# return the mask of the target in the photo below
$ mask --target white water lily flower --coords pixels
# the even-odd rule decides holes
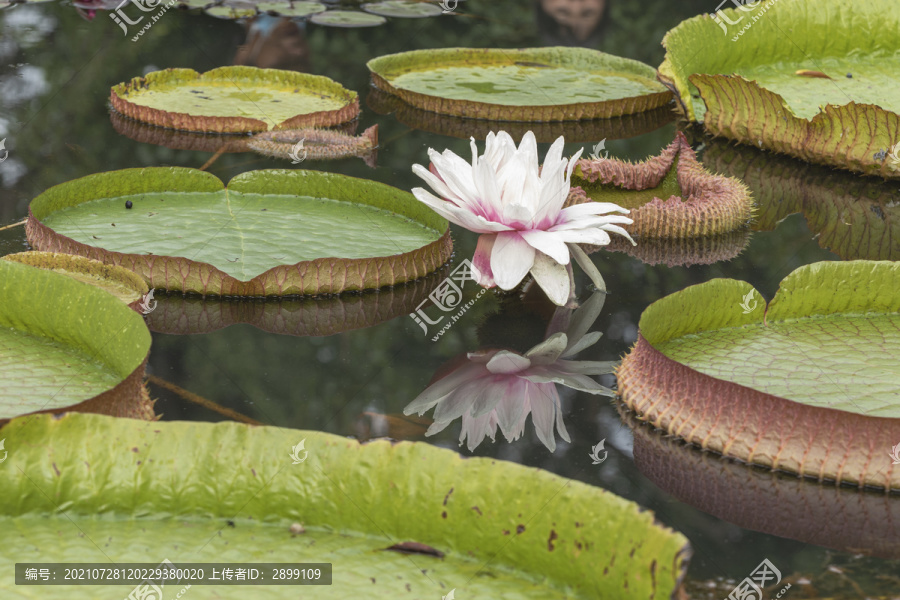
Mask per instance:
[[[508,441],[512,442],[523,435],[527,416],[531,414],[538,438],[552,453],[556,447],[554,427],[564,441],[571,441],[564,425],[557,384],[593,394],[615,396],[613,391],[599,384],[588,376],[610,373],[615,363],[568,360],[572,356],[597,342],[601,336],[600,331],[585,335],[599,314],[606,294],[597,293],[573,314],[570,309],[559,308],[549,324],[546,339],[523,355],[506,350],[484,350],[468,354],[466,363],[430,386],[403,410],[406,415],[422,414],[436,406],[433,423],[426,433],[427,437],[440,432],[456,419],[462,417],[460,445],[465,441],[471,452],[488,436],[494,441],[498,426]]]
[[[412,170],[428,183],[437,196],[422,188],[412,189],[415,197],[452,222],[480,234],[473,262],[475,280],[484,287],[498,286],[505,290],[514,289],[529,272],[555,305],[563,306],[575,295],[570,259],[572,255],[600,289],[606,289],[591,260],[577,244],[605,245],[610,242],[610,232],[625,236],[634,244],[633,240],[620,225],[633,223],[630,218],[606,213],[630,211],[613,203],[591,202],[563,208],[569,193],[571,176],[582,150],[570,159],[562,158],[564,140],[561,136],[552,145],[541,168],[539,161],[535,136],[529,130],[517,148],[509,133],[487,134],[485,153],[479,157],[475,140],[471,139],[473,159],[471,164],[447,149],[441,154],[430,148],[431,170],[417,164]]]

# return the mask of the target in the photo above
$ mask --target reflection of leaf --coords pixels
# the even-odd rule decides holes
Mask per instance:
[[[693,286],[655,302],[641,315],[639,340],[618,371],[619,390],[627,405],[643,419],[691,442],[741,460],[822,479],[900,489],[900,469],[890,467],[883,451],[900,438],[900,405],[896,404],[900,381],[894,358],[900,354],[900,264],[885,261],[819,262],[793,271],[783,282],[766,311],[743,312],[734,300],[753,289],[748,283],[722,278]]]
[[[423,597],[451,589],[453,582],[465,581],[471,598],[495,598],[514,593],[521,600],[614,598],[626,583],[634,598],[675,598],[690,552],[686,538],[657,524],[652,513],[605,490],[539,470],[489,458],[462,458],[455,452],[420,443],[377,441],[366,443],[327,433],[228,423],[166,422],[150,423],[92,415],[70,415],[15,420],[0,431],[17,448],[0,470],[0,529],[15,532],[17,543],[0,545],[0,569],[12,569],[15,562],[104,562],[112,555],[123,562],[149,562],[167,556],[177,563],[185,547],[195,548],[198,540],[209,540],[193,558],[199,562],[214,562],[238,547],[241,560],[249,562],[328,562],[342,566],[327,589],[320,588],[322,598],[402,598],[413,588]],[[285,469],[281,448],[290,448],[300,435],[317,450],[306,459],[311,468]],[[389,546],[411,541],[442,551],[444,558],[379,551]],[[292,586],[263,586],[251,596],[263,600],[285,600],[298,597]],[[70,600],[109,597],[108,587],[78,586],[63,590]],[[80,529],[60,544],[59,505]],[[0,597],[23,593],[9,577],[0,579]],[[305,534],[292,538],[290,524],[302,522]],[[611,539],[626,540],[626,546],[606,543]],[[634,573],[653,573],[654,577],[634,577]],[[198,587],[199,598],[213,597]],[[103,540],[102,550],[90,540]]]

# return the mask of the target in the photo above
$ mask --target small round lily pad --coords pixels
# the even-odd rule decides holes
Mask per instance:
[[[573,121],[613,117],[650,110],[669,103],[673,97],[672,93],[655,79],[655,69],[637,61],[582,48],[555,47],[530,49],[498,49],[454,48],[413,51],[379,57],[368,62],[375,87],[399,97],[412,106],[437,113],[479,119],[534,122],[549,121]]]
[[[387,20],[383,17],[378,15],[358,11],[340,10],[333,10],[313,15],[309,20],[318,25],[334,27],[352,28],[365,27],[372,27],[384,24]]]
[[[359,115],[358,95],[326,77],[288,71],[242,66],[219,67],[203,74],[190,69],[170,69],[155,72],[112,87],[110,97],[113,108],[120,113],[133,119],[162,127],[187,131],[225,133],[253,132],[304,127],[327,127],[350,121]]]
[[[257,14],[256,8],[245,4],[237,5],[223,5],[211,6],[204,9],[205,13],[210,16],[223,19],[232,20],[250,18],[254,18]]]
[[[125,267],[139,274],[152,288],[221,296],[267,296],[320,295],[379,288],[421,278],[447,263],[452,251],[448,223],[407,193],[377,182],[306,170],[274,170],[245,172],[230,181],[227,188],[218,178],[202,170],[179,168],[145,168],[107,172],[78,179],[51,188],[30,203],[26,232],[30,243],[37,249],[78,254]]]
[[[442,8],[436,3],[422,1],[404,0],[386,0],[388,1],[376,2],[362,5],[363,10],[370,13],[387,17],[412,18],[424,18],[437,16],[443,13]]]

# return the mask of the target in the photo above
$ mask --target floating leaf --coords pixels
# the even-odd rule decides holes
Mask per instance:
[[[336,27],[350,28],[379,26],[387,22],[384,17],[363,12],[344,10],[332,10],[316,14],[311,17],[310,21],[318,25]]]
[[[203,74],[190,69],[170,69],[152,72],[127,83],[120,83],[111,89],[111,103],[114,109],[127,117],[162,127],[190,131],[226,133],[248,132],[309,127],[326,127],[350,121],[359,115],[358,95],[326,77],[288,71],[242,66],[219,67]]]
[[[208,173],[186,168],[147,168],[116,171],[89,176],[53,187],[31,202],[26,232],[34,248],[78,254],[125,267],[139,274],[153,288],[225,296],[316,295],[377,288],[422,278],[448,261],[452,250],[448,224],[409,194],[381,183],[307,170],[246,172],[232,179],[227,189],[219,179]]]
[[[635,223],[622,226],[630,233],[646,238],[687,238],[719,235],[747,226],[753,213],[753,202],[746,186],[736,179],[713,175],[700,164],[683,133],[679,132],[674,140],[660,155],[638,164],[609,158],[579,160],[571,181],[573,187],[566,204],[569,206],[591,201],[611,202],[631,210],[628,215]]]
[[[435,3],[412,0],[388,0],[361,5],[364,11],[386,17],[415,18],[419,18],[432,17],[440,15],[444,12],[439,4]]]
[[[853,261],[816,263],[799,268],[785,279],[767,309],[756,292],[751,303],[742,300],[754,289],[746,282],[718,279],[693,286],[655,302],[643,312],[637,344],[618,369],[619,390],[625,403],[643,420],[699,446],[739,460],[823,480],[900,490],[900,467],[891,464],[889,449],[900,440],[900,375],[895,360],[900,351],[900,262]]]
[[[520,50],[454,48],[413,51],[379,57],[368,62],[374,85],[379,89],[395,95],[416,108],[448,115],[480,119],[536,122],[545,121],[572,121],[614,117],[655,109],[671,101],[671,93],[655,80],[655,71],[643,63],[587,49],[558,47]]]
[[[361,156],[369,166],[374,168],[377,154],[378,138],[378,126],[374,125],[358,136],[352,136],[337,131],[311,128],[294,130],[282,130],[257,134],[246,141],[246,146],[254,151],[267,156],[296,160],[325,160],[336,159],[352,156]]]
[[[3,383],[0,401],[0,421],[29,413],[70,411],[97,412],[139,418],[153,418],[152,405],[142,384],[144,369],[150,346],[150,335],[141,317],[116,297],[94,285],[78,281],[69,275],[31,266],[13,259],[0,261],[0,379]],[[31,257],[19,261],[35,260]]]
[[[633,245],[624,238],[617,236],[612,238],[609,245],[592,249],[624,253],[649,265],[664,264],[669,267],[708,265],[731,260],[741,254],[748,244],[751,234],[749,230],[742,229],[715,236],[684,238],[636,238],[637,245]]]
[[[0,430],[14,450],[0,470],[0,525],[6,533],[0,551],[0,565],[10,573],[15,562],[171,562],[239,560],[250,562],[326,562],[335,565],[332,586],[304,586],[302,596],[313,598],[437,598],[455,588],[459,597],[528,599],[617,597],[627,584],[629,598],[649,600],[676,597],[691,552],[686,538],[657,524],[652,513],[605,490],[539,470],[489,458],[463,458],[455,452],[420,443],[375,441],[365,444],[332,434],[230,423],[157,422],[151,424],[91,415],[66,415],[59,419],[41,417],[14,421]],[[263,600],[298,598],[296,586],[255,586],[251,597]],[[46,599],[45,587],[15,586],[11,576],[0,580],[2,594]],[[65,588],[66,599],[107,598],[110,586],[79,585]],[[383,551],[396,544],[443,553],[443,558]],[[194,586],[188,594],[206,600],[222,594],[220,586]],[[293,465],[289,451],[303,438],[308,455],[302,463]]]
[[[663,41],[668,53],[659,70],[660,79],[677,91],[683,111],[691,121],[703,121],[709,133],[813,162],[835,166],[866,174],[900,178],[900,171],[891,170],[882,152],[900,140],[900,86],[896,77],[897,54],[900,50],[900,4],[891,0],[872,0],[868,2],[846,2],[842,0],[820,0],[812,11],[805,2],[764,3],[719,11],[717,21],[705,14],[686,20],[667,33]],[[820,73],[852,73],[852,77],[825,78],[797,76],[797,71],[807,70],[812,63]],[[729,29],[725,21],[736,23]]]

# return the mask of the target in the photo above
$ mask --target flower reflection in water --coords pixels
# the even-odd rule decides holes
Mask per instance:
[[[552,452],[556,447],[554,427],[563,440],[571,441],[564,425],[557,384],[597,395],[615,396],[615,392],[599,384],[588,376],[611,373],[616,362],[570,360],[574,355],[596,343],[602,334],[598,332],[586,333],[600,314],[606,294],[597,292],[578,309],[557,308],[551,320],[544,340],[523,354],[503,349],[483,349],[467,354],[467,360],[449,374],[431,385],[404,409],[405,414],[423,414],[435,406],[434,422],[425,434],[433,435],[445,429],[453,420],[462,417],[461,446],[464,440],[471,452],[488,436],[494,441],[498,426],[507,440],[512,442],[523,434],[527,417],[530,413],[539,439]]]

